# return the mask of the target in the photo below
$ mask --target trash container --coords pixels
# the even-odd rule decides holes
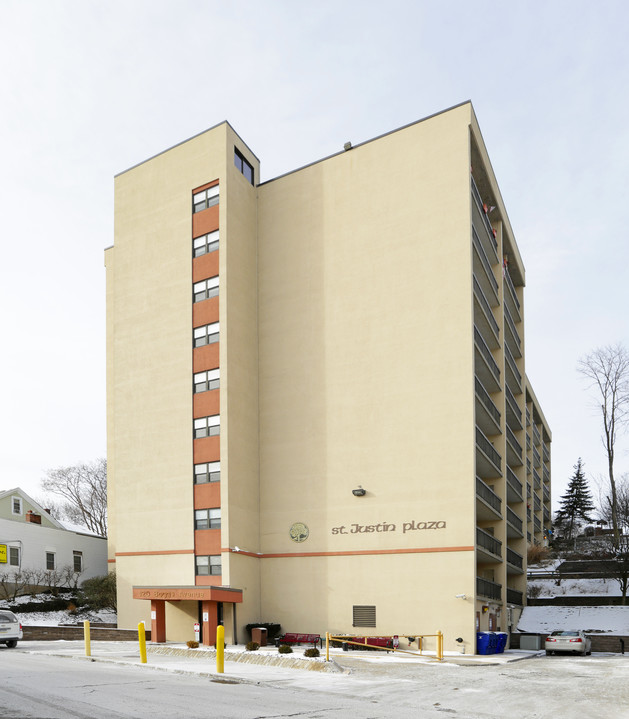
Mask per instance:
[[[477,654],[484,655],[494,654],[496,650],[496,640],[493,632],[477,632]]]
[[[496,653],[503,653],[506,647],[507,642],[508,638],[508,634],[505,632],[495,632],[496,642]]]
[[[253,627],[251,630],[252,641],[257,642],[261,647],[267,645],[267,628],[263,627]]]

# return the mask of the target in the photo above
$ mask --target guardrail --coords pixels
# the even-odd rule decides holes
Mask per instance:
[[[443,635],[441,631],[437,631],[436,634],[402,633],[395,635],[382,635],[372,636],[371,639],[384,638],[391,639],[392,643],[401,636],[408,638],[409,642],[418,641],[418,652],[400,649],[394,646],[388,647],[383,647],[376,644],[369,644],[366,642],[360,642],[352,641],[351,635],[336,635],[326,632],[326,662],[330,662],[329,655],[330,642],[333,641],[341,642],[342,644],[353,645],[360,647],[366,647],[372,649],[389,651],[408,654],[415,656],[422,656],[423,646],[423,639],[432,637],[436,637],[436,659],[440,661],[443,659]],[[365,641],[371,637],[363,635]]]

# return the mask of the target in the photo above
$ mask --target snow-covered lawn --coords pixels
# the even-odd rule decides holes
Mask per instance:
[[[596,607],[562,606],[532,606],[525,607],[517,627],[520,632],[544,634],[556,630],[568,630],[581,629],[587,632],[594,632],[615,635],[629,635],[629,606],[600,606]]]
[[[116,613],[108,610],[86,611],[75,610],[72,612],[68,610],[37,612],[21,612],[19,610],[15,612],[23,626],[57,626],[61,624],[82,624],[86,619],[93,623],[117,623]],[[27,595],[22,595],[11,601],[0,600],[0,609],[32,603],[41,603],[49,601],[53,598],[50,594],[40,594],[35,596]]]

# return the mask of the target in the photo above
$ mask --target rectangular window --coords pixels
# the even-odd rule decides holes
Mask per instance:
[[[220,481],[220,461],[219,461],[200,464],[196,464],[194,468],[194,483],[199,484]]]
[[[353,620],[352,627],[376,627],[376,609],[375,605],[353,605]]]
[[[53,552],[46,552],[46,569],[49,570],[53,570],[56,568],[55,561],[55,553]]]
[[[253,186],[254,183],[254,171],[252,165],[247,161],[242,153],[236,148],[234,148],[234,162],[235,166],[245,177]]]
[[[193,288],[193,301],[196,303],[219,295],[219,276],[215,276],[200,282],[194,283]]]
[[[194,194],[193,197],[193,214],[202,211],[219,203],[219,186],[215,184],[215,186]]]
[[[195,510],[195,530],[210,529],[217,529],[221,527],[221,508],[214,508],[210,509]]]
[[[12,497],[12,514],[17,515],[22,515],[22,499],[19,497]]]
[[[194,329],[194,338],[193,345],[195,348],[210,344],[219,342],[219,322],[217,322],[202,326]]]
[[[211,370],[194,374],[194,393],[198,393],[218,389],[220,385],[220,369],[216,368]]]
[[[209,556],[199,556],[195,557],[196,575],[202,576],[215,575],[221,575],[221,555],[211,555]]]
[[[220,434],[220,414],[197,419],[194,420],[194,439],[212,436],[216,436]]]
[[[20,567],[20,547],[9,547],[9,562],[10,566],[15,566]]]
[[[193,242],[193,254],[195,258],[211,252],[218,250],[219,246],[219,231],[217,230],[210,233],[194,239]]]
[[[73,551],[73,566],[74,572],[83,572],[83,559],[82,552],[78,551]]]

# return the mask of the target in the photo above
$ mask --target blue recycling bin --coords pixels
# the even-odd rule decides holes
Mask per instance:
[[[493,632],[477,632],[477,653],[481,655],[488,655],[496,653],[496,639]]]
[[[505,632],[495,632],[496,642],[496,653],[503,653],[506,647],[507,642],[508,638],[508,634]]]

